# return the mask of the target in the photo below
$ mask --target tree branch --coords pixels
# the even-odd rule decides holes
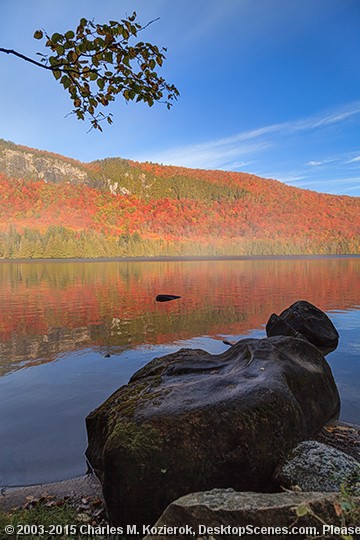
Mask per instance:
[[[54,70],[53,66],[48,66],[42,63],[28,57],[12,49],[8,49],[2,48],[0,46],[0,52],[1,52],[14,55],[26,61],[36,65],[36,66],[41,67],[45,69],[53,71]]]

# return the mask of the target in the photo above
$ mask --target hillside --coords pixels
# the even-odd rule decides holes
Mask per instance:
[[[239,255],[360,253],[360,198],[322,194],[289,186],[275,180],[264,179],[244,173],[198,170],[129,161],[116,157],[86,164],[58,155],[21,146],[0,140],[0,258],[83,257],[181,255]]]

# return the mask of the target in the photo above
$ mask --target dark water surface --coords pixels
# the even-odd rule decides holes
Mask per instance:
[[[278,313],[297,299],[308,300],[327,312],[340,333],[339,348],[327,357],[333,371],[342,399],[341,419],[360,424],[360,259],[350,257],[294,260],[253,260],[117,262],[1,262],[0,270],[0,486],[22,485],[59,480],[82,474],[87,469],[83,455],[86,445],[85,416],[102,402],[137,370],[153,358],[184,347],[200,347],[216,354],[227,350],[222,339],[238,339],[244,336],[265,337],[264,326],[272,312]],[[155,303],[156,294],[180,294],[182,299],[167,303]]]

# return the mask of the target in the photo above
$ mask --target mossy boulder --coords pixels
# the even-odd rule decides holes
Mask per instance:
[[[331,371],[324,357],[316,347],[301,339],[279,336],[265,339],[243,339],[221,355],[212,355],[204,351],[183,349],[175,353],[153,360],[131,378],[129,384],[122,387],[86,418],[89,445],[86,454],[88,459],[101,481],[110,520],[115,525],[153,523],[170,502],[188,493],[216,488],[233,488],[239,491],[248,490],[264,491],[272,489],[271,480],[274,469],[282,457],[299,442],[317,433],[325,423],[339,412],[339,397]]]

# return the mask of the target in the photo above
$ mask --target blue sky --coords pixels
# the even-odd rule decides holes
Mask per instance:
[[[43,51],[41,42],[32,38],[35,29],[43,28],[49,33],[65,31],[76,26],[80,17],[94,18],[99,22],[120,18],[136,9],[140,22],[145,23],[160,16],[159,21],[149,26],[141,38],[168,48],[167,59],[161,74],[180,89],[181,96],[170,111],[157,103],[151,110],[145,105],[115,101],[110,110],[114,115],[114,126],[105,126],[103,133],[88,130],[88,125],[66,116],[72,105],[64,91],[48,72],[10,56],[0,54],[1,97],[0,138],[66,155],[84,161],[116,156],[132,159],[201,168],[245,171],[300,187],[325,192],[360,196],[360,0],[103,0],[99,2],[88,0],[53,2],[46,0],[0,0],[0,46],[17,50],[35,58],[35,53]]]

